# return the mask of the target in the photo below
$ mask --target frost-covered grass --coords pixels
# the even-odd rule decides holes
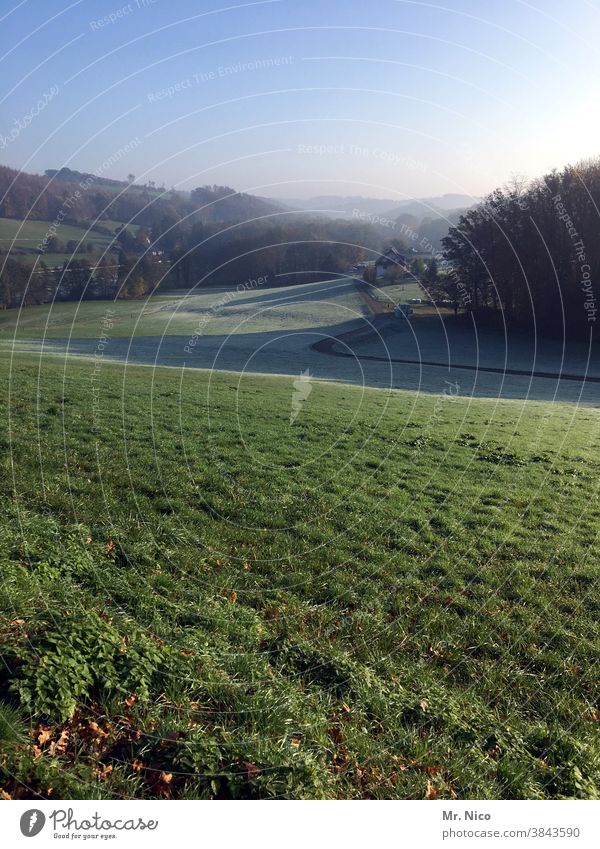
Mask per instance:
[[[10,796],[73,798],[105,797],[530,798],[595,797],[600,779],[598,657],[599,414],[595,409],[561,405],[455,399],[314,382],[290,425],[295,386],[290,379],[102,365],[87,361],[62,363],[25,355],[1,361],[2,397],[0,648],[3,660],[0,718],[0,788]]]
[[[109,311],[113,325],[110,335],[114,337],[191,335],[200,324],[203,335],[213,336],[222,334],[266,332],[276,330],[327,326],[349,321],[364,314],[365,310],[350,280],[341,279],[284,288],[249,287],[237,292],[235,283],[229,288],[204,289],[187,293],[161,294],[139,301],[101,301],[65,302],[0,312],[0,340],[55,338],[96,338],[101,334],[103,320]]]

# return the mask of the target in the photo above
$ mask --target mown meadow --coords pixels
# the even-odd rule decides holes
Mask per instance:
[[[595,408],[533,402],[473,400],[315,382],[290,425],[293,379],[151,368],[2,353],[0,651],[0,790],[4,798],[597,798],[600,779],[598,668],[599,412]]]

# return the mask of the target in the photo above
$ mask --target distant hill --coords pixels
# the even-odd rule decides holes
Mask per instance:
[[[362,216],[377,216],[388,219],[395,219],[402,213],[411,215],[419,219],[441,214],[445,212],[468,208],[480,202],[480,198],[454,193],[430,198],[420,198],[398,202],[391,198],[371,198],[360,196],[346,196],[326,195],[312,197],[308,199],[290,198],[281,199],[263,198],[269,203],[295,210],[323,214],[333,218],[350,218],[357,217],[356,210]]]
[[[126,182],[97,176],[92,174],[81,172],[64,167],[60,169],[47,169],[44,174],[49,178],[55,181],[74,183],[81,183],[90,180],[97,186],[118,187],[124,187],[128,185]]]
[[[43,176],[25,173],[0,165],[0,218],[47,221],[57,220],[75,225],[108,219],[123,222],[128,222],[159,230],[178,222],[198,223],[219,222],[230,224],[270,215],[281,211],[281,206],[272,204],[261,198],[238,192],[226,186],[201,186],[188,193],[157,188],[153,183],[143,185],[108,179],[98,176],[65,168],[48,170]]]
[[[402,214],[409,214],[422,219],[429,217],[443,216],[447,213],[470,208],[480,203],[482,198],[459,194],[447,194],[442,196],[427,198],[419,198],[402,202],[387,208],[386,215],[391,218],[395,218]]]

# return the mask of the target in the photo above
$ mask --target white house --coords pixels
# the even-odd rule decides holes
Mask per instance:
[[[376,274],[376,279],[378,280],[383,278],[387,269],[391,267],[397,268],[401,271],[406,271],[409,269],[410,261],[406,256],[402,254],[393,247],[390,247],[387,251],[378,258],[375,264]]]

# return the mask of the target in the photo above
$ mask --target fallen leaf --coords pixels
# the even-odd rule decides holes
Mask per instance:
[[[438,790],[429,779],[427,785],[425,796],[426,799],[433,799],[437,798],[438,794]]]
[[[336,726],[332,726],[328,731],[329,735],[334,742],[338,746],[342,743],[344,739],[342,731]]]
[[[237,602],[237,598],[238,598],[237,594],[234,590],[230,595],[228,601],[233,604]]]
[[[135,772],[139,772],[141,771],[143,767],[143,763],[139,759],[135,759],[132,764],[132,767]]]
[[[53,734],[52,730],[49,728],[41,728],[37,738],[40,746],[42,746],[52,738]]]
[[[60,736],[58,740],[51,743],[48,750],[50,755],[53,756],[56,754],[61,754],[65,752],[68,744],[69,737],[69,733],[66,729],[62,731]]]
[[[125,705],[128,707],[133,707],[133,706],[137,701],[137,696],[132,694],[127,697],[124,701]]]
[[[160,781],[161,781],[166,784],[170,784],[172,782],[173,776],[171,773],[169,773],[162,771],[160,774]]]
[[[103,780],[107,778],[112,773],[113,769],[113,764],[104,764],[97,768],[94,772],[95,777],[99,780]]]
[[[250,762],[242,762],[240,766],[243,777],[244,776],[245,780],[249,781],[257,777],[261,772],[260,768],[254,764]]]
[[[597,722],[600,721],[600,711],[596,709],[591,709],[588,715],[589,720]]]
[[[90,721],[88,724],[88,729],[92,734],[92,738],[97,745],[100,745],[104,739],[108,736],[108,733],[103,729],[94,721]]]

